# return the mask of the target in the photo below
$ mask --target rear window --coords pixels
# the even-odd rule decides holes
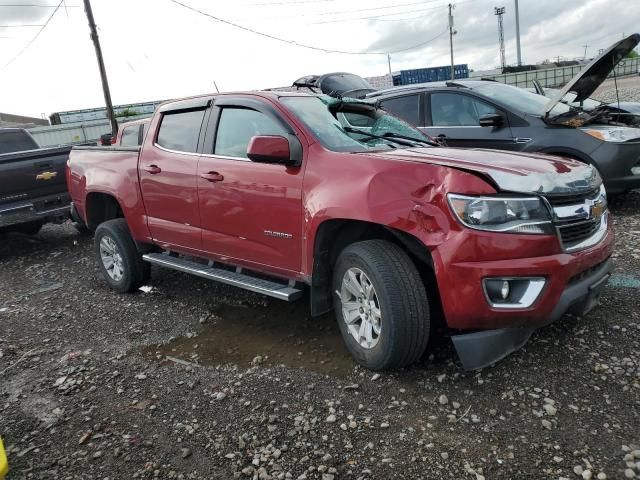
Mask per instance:
[[[0,132],[0,154],[7,153],[17,152],[36,149],[39,147],[33,139],[24,131],[6,131],[4,132]]]
[[[140,129],[139,125],[135,125],[124,128],[120,143],[120,145],[125,146],[139,146],[139,133]]]
[[[168,149],[184,152],[197,152],[198,140],[205,112],[205,110],[196,110],[194,111],[185,111],[164,114],[157,138],[157,144]]]

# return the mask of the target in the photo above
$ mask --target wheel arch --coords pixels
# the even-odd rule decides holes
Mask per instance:
[[[359,241],[375,239],[386,240],[399,246],[407,253],[418,269],[428,290],[434,288],[435,292],[430,291],[429,299],[433,298],[437,303],[432,307],[438,309],[440,302],[436,284],[432,258],[429,249],[416,237],[406,232],[381,224],[373,222],[349,219],[331,219],[325,221],[318,226],[314,240],[314,257],[310,291],[311,311],[312,316],[318,316],[328,312],[333,308],[332,303],[331,280],[335,263],[340,252],[349,245]]]
[[[108,220],[119,218],[124,218],[124,211],[120,203],[114,195],[102,192],[89,192],[86,197],[85,202],[85,212],[87,225],[91,230],[95,230],[100,224]]]

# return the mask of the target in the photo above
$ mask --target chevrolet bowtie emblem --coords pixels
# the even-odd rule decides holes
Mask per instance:
[[[594,203],[591,207],[591,214],[592,218],[596,219],[600,219],[600,218],[603,214],[605,210],[605,206],[604,202],[600,201]]]
[[[57,172],[50,172],[46,171],[48,172],[43,172],[39,174],[36,176],[36,180],[49,180],[57,176]]]

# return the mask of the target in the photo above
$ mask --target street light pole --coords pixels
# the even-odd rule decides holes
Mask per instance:
[[[453,7],[452,3],[448,5],[449,12],[448,16],[449,20],[450,45],[451,67],[451,80],[455,80],[454,60],[453,45],[453,35],[455,34],[454,27],[454,22],[452,14]]]
[[[515,0],[515,9],[516,31],[516,37],[517,59],[517,65],[520,66],[522,65],[521,47],[520,40],[520,36],[519,13],[519,9],[518,0]]]
[[[108,117],[110,121],[113,136],[117,135],[118,125],[115,117],[105,68],[97,30],[90,2],[90,0],[84,0],[84,6],[88,21],[91,34],[90,36],[93,43],[99,68],[104,96]]]

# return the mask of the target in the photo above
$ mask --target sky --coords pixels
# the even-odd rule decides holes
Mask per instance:
[[[91,0],[105,60],[113,102],[119,104],[176,98],[215,91],[214,82],[221,91],[249,90],[289,85],[300,76],[347,70],[365,77],[388,73],[387,52],[391,52],[392,71],[450,64],[447,0],[117,0]],[[82,0],[0,0],[0,112],[37,116],[54,112],[104,106],[99,74]],[[567,59],[584,56],[586,43],[588,57],[640,27],[640,0],[520,0],[520,25],[523,63],[534,63],[560,56]],[[467,63],[472,70],[490,69],[499,65],[498,29],[494,6],[506,6],[504,19],[507,64],[516,62],[514,0],[461,0],[454,2],[454,49],[455,63]],[[224,23],[210,16],[235,24]]]

